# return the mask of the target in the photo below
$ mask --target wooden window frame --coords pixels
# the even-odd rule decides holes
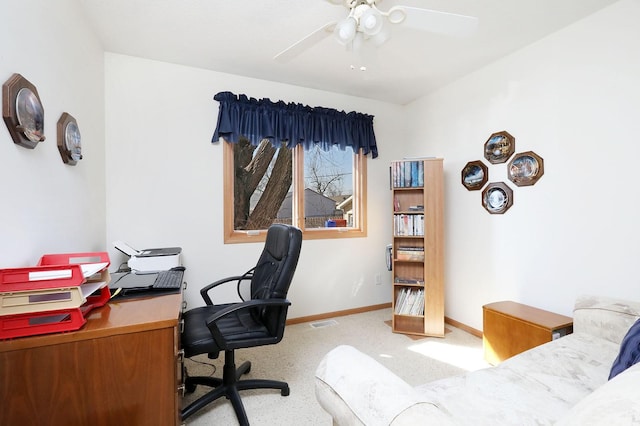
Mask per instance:
[[[293,185],[294,190],[292,212],[293,210],[293,224],[301,229],[304,239],[336,239],[366,237],[367,233],[366,213],[367,199],[367,159],[361,150],[354,156],[354,220],[356,226],[350,227],[316,228],[304,229],[304,200],[303,196],[304,190],[304,149],[300,145],[294,148],[293,165]],[[222,142],[223,146],[223,208],[224,244],[264,242],[266,237],[266,230],[234,230],[234,167],[233,148],[230,143]],[[359,201],[355,203],[355,196]]]

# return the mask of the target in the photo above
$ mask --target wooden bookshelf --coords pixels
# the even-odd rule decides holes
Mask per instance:
[[[397,161],[391,163],[391,182],[393,202],[393,235],[392,286],[393,290],[392,309],[392,331],[398,333],[440,337],[444,337],[444,255],[443,218],[444,214],[443,191],[443,160],[434,158]]]

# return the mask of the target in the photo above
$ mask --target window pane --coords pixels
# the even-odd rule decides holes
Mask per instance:
[[[353,150],[349,147],[345,150],[340,150],[335,144],[330,151],[324,151],[318,145],[304,152],[304,182],[305,186],[304,197],[305,228],[344,227],[353,227],[353,179],[354,155]]]
[[[253,146],[245,139],[241,139],[238,143],[233,144],[234,164],[234,230],[254,230],[267,229],[273,222],[291,223],[292,151],[283,146],[276,148],[267,140],[263,140],[259,146]],[[288,217],[280,219],[280,211],[289,211]]]

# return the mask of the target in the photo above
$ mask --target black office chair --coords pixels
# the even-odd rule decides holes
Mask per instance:
[[[207,353],[210,358],[217,358],[220,351],[226,352],[222,378],[208,377],[185,377],[186,392],[193,392],[198,384],[215,388],[182,410],[182,420],[187,418],[210,403],[223,396],[230,400],[241,425],[249,425],[248,419],[239,394],[239,390],[264,388],[280,389],[282,396],[289,396],[289,387],[286,382],[254,379],[240,380],[241,375],[249,372],[252,364],[247,361],[236,369],[234,351],[240,348],[246,348],[279,343],[283,337],[288,307],[290,303],[286,298],[298,261],[302,239],[301,231],[296,227],[273,223],[268,230],[263,251],[255,267],[243,275],[230,277],[215,282],[201,289],[200,293],[207,305],[184,312],[184,330],[181,335],[181,343],[186,357]],[[238,294],[243,301],[238,303],[214,305],[208,293],[211,289],[229,282],[236,282]],[[250,281],[251,299],[244,301],[240,288],[242,283]]]

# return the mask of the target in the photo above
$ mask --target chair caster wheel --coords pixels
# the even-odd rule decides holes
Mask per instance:
[[[185,382],[185,393],[189,394],[193,393],[196,389],[197,385],[192,383],[187,382],[186,384]]]

